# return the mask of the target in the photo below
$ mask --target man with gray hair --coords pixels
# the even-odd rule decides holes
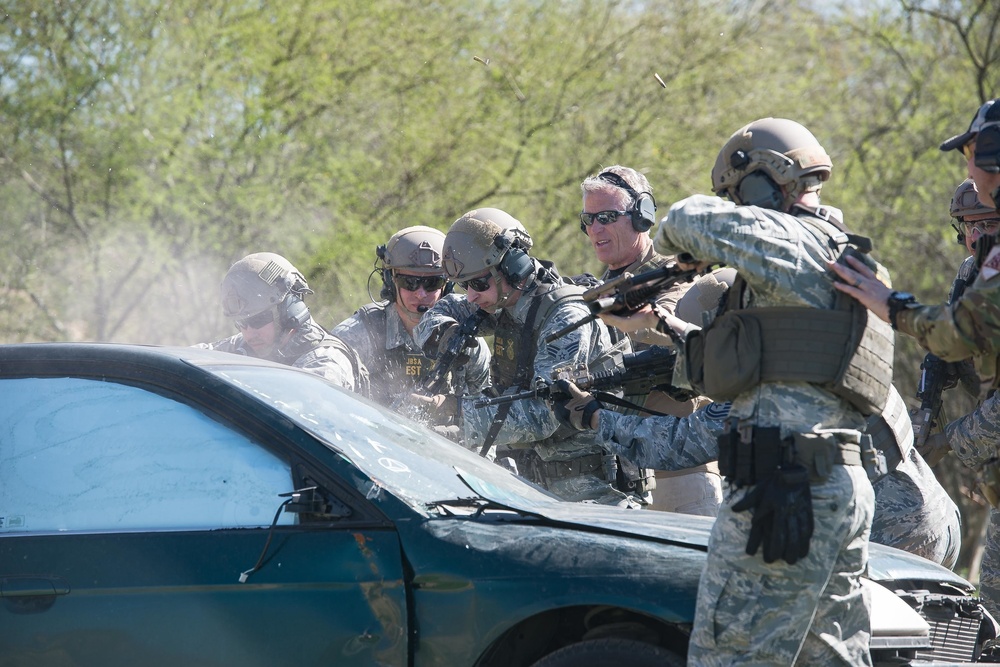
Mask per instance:
[[[582,181],[583,204],[580,227],[592,245],[595,256],[607,267],[600,280],[612,280],[626,273],[636,274],[656,269],[675,262],[674,258],[656,253],[649,232],[655,221],[656,206],[651,187],[644,174],[628,167],[615,164]],[[716,517],[722,498],[722,480],[715,460],[689,468],[678,470],[641,470],[654,475],[654,484],[645,475],[635,482],[639,495],[644,495],[646,486],[651,486],[649,509]],[[659,413],[682,417],[694,412],[694,401],[679,402],[660,390],[648,394],[624,396],[627,401]],[[672,341],[658,337],[655,332],[641,331],[628,334],[634,350],[638,351],[656,345],[672,345]],[[691,283],[678,283],[657,296],[656,305],[672,311]],[[634,409],[627,414],[637,414]]]

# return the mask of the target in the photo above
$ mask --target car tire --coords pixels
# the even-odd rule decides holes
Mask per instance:
[[[683,667],[686,661],[672,651],[640,641],[625,639],[606,638],[583,641],[562,648],[546,656],[530,667],[606,667],[610,665],[628,665],[628,667]]]

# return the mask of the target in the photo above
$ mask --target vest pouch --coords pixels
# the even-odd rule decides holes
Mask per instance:
[[[814,482],[824,480],[829,476],[838,460],[837,454],[838,448],[832,436],[809,433],[793,433],[797,462],[801,463],[809,472],[810,477]]]
[[[717,401],[729,401],[759,384],[761,379],[760,373],[762,346],[761,330],[758,320],[744,311],[727,313],[717,318],[711,327],[703,331],[704,338],[703,351],[703,394]]]

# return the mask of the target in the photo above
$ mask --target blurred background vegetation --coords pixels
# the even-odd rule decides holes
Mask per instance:
[[[832,2],[820,0],[377,0],[371,3],[335,0],[0,0],[0,342],[92,340],[184,345],[221,338],[233,329],[221,316],[217,287],[229,264],[250,252],[274,250],[302,269],[316,293],[307,300],[319,322],[330,328],[366,301],[375,247],[404,225],[425,224],[444,230],[461,214],[479,205],[503,208],[522,221],[536,240],[535,255],[555,260],[566,274],[600,270],[578,228],[579,182],[605,165],[626,164],[647,174],[663,215],[673,201],[710,189],[710,169],[726,137],[746,123],[763,116],[791,117],[810,128],[834,159],[823,202],[843,209],[850,227],[875,239],[876,256],[890,269],[896,282],[927,302],[942,301],[964,255],[949,224],[948,202],[966,172],[960,155],[939,153],[940,141],[965,129],[979,104],[1000,94],[1000,4],[993,0],[884,0]],[[961,570],[975,579],[986,510],[968,471],[951,459],[935,469],[963,510],[966,531]],[[922,354],[904,337],[897,347],[896,384],[905,397],[913,397]],[[974,404],[950,395],[948,409],[957,417]]]

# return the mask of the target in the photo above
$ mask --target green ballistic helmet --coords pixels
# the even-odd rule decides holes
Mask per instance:
[[[532,246],[531,237],[519,221],[504,211],[493,208],[480,208],[467,213],[454,222],[445,237],[443,262],[445,270],[452,280],[461,281],[480,276],[492,269],[500,269],[505,257],[512,248],[520,249],[522,257]]]
[[[810,131],[795,121],[777,118],[765,118],[753,122],[736,131],[723,146],[712,170],[712,188],[715,193],[741,205],[754,205],[787,212],[802,193],[811,191],[818,192],[832,171],[832,159]]]
[[[275,253],[263,252],[248,255],[233,264],[222,281],[221,288],[223,311],[226,318],[239,319],[250,317],[282,303],[289,294],[300,296],[304,294],[312,293],[303,275],[285,258]]]
[[[380,246],[377,252],[385,270],[404,270],[408,273],[416,275],[444,275],[442,258],[445,234],[439,230],[426,226],[411,226],[396,232],[389,240],[385,246]]]

